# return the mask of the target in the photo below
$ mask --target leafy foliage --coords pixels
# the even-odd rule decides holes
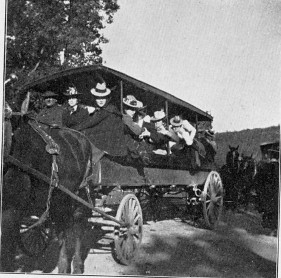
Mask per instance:
[[[257,160],[261,160],[260,144],[266,142],[274,142],[280,140],[280,126],[271,126],[273,127],[264,128],[248,129],[240,131],[230,132],[217,133],[215,139],[217,143],[218,147],[218,152],[216,156],[216,164],[220,167],[225,164],[226,155],[229,149],[229,145],[237,147],[239,144],[239,150],[238,148],[239,153],[249,156],[253,153],[253,157]]]
[[[112,23],[114,14],[119,8],[116,0],[9,0],[7,11],[7,33],[6,74],[8,75],[13,72],[19,76],[19,80],[18,85],[24,81],[25,82],[57,70],[75,66],[88,65],[102,62],[100,55],[102,51],[100,45],[109,41],[100,33],[107,23]]]

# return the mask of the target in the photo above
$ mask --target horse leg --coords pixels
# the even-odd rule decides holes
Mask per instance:
[[[64,232],[63,233],[63,237],[61,240],[61,245],[59,257],[58,266],[58,273],[70,274],[71,272],[71,267],[72,255],[73,255],[69,247],[69,241],[67,237],[67,231],[66,231]]]
[[[84,229],[83,228],[83,223],[81,222],[77,222],[79,223],[75,223],[73,229],[74,229],[75,237],[75,250],[73,262],[73,274],[82,274],[84,271],[84,263],[81,257],[82,251],[82,238]]]
[[[58,273],[66,273],[71,274],[71,265],[73,260],[73,274],[82,274],[84,271],[84,262],[82,259],[82,237],[85,232],[86,228],[86,220],[76,219],[65,231],[62,239],[62,243],[59,257],[58,268]]]
[[[13,209],[9,209],[2,211],[1,236],[1,246],[0,263],[1,267],[0,271],[3,272],[13,272],[15,269],[15,259],[17,247],[17,242],[19,235],[19,229],[18,220],[19,212]]]
[[[82,243],[83,241],[83,237],[87,230],[88,224],[87,218],[91,216],[91,212],[87,207],[80,205],[76,208],[76,209],[74,213],[74,224],[72,228],[73,228],[73,234],[75,238],[75,248],[73,262],[73,274],[80,274],[84,273],[84,262],[85,258],[84,258],[82,253],[85,251],[83,248],[84,247]],[[84,192],[85,191],[80,192],[80,196],[84,197],[83,196]]]

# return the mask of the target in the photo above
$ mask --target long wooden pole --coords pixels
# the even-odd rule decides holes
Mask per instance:
[[[169,116],[168,107],[169,109],[168,104],[168,100],[165,100],[165,106],[166,120],[167,128],[169,128]],[[170,154],[169,143],[168,141],[166,148],[167,149],[167,153],[168,155]]]
[[[120,84],[120,108],[122,114],[123,112],[123,94],[124,96],[123,87],[123,82],[121,79]]]
[[[120,221],[110,215],[107,214],[103,211],[98,208],[95,207],[69,190],[62,185],[58,184],[57,188],[65,193],[77,201],[88,207],[90,209],[97,212],[105,217],[118,224],[124,227],[126,224],[122,221]],[[21,169],[25,172],[29,173],[33,175],[47,183],[48,183],[52,182],[50,178],[44,174],[36,170],[21,162],[15,158],[9,155],[7,159],[7,162],[9,162]]]

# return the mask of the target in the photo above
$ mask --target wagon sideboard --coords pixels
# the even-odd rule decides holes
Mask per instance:
[[[138,186],[149,185],[161,186],[170,185],[186,185],[203,184],[205,181],[211,169],[200,169],[200,171],[189,170],[185,169],[176,169],[149,167],[134,167],[126,165],[123,165],[104,156],[101,161],[100,178],[100,182],[102,186],[119,186],[123,188],[138,187]]]

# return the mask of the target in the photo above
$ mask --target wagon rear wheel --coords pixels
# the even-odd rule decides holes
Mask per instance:
[[[208,227],[212,229],[215,228],[219,221],[221,216],[223,205],[223,187],[222,182],[220,176],[216,171],[211,171],[213,172],[210,172],[206,180],[202,194],[203,212],[204,218],[206,223]]]
[[[115,249],[115,254],[119,262],[125,265],[129,265],[138,252],[142,240],[143,228],[143,220],[141,207],[139,202],[137,198],[134,194],[127,194],[122,200],[120,204],[117,212],[116,219],[125,223],[125,226],[119,226],[115,227],[114,239]]]

